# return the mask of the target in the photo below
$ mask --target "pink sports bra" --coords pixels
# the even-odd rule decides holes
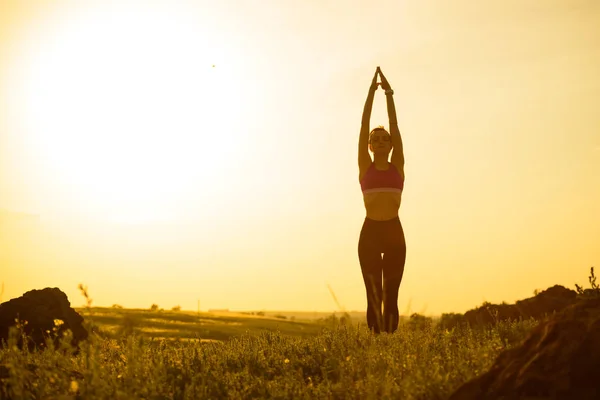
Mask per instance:
[[[388,170],[379,170],[375,168],[375,164],[372,163],[360,183],[363,194],[379,192],[391,192],[402,193],[404,182],[403,178],[394,165],[390,163]]]

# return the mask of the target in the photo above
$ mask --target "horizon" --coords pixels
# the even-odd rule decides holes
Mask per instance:
[[[59,287],[74,305],[80,304],[79,283],[87,286],[95,305],[148,308],[152,305],[213,308],[334,312],[339,307],[366,311],[366,297],[357,254],[358,239],[365,212],[358,177],[356,149],[363,105],[375,68],[379,65],[392,86],[406,158],[406,182],[399,211],[407,242],[406,268],[399,294],[399,309],[431,315],[469,310],[486,301],[511,303],[557,284],[571,289],[587,282],[589,268],[600,264],[600,115],[595,108],[600,102],[600,3],[587,1],[493,0],[484,4],[462,0],[449,5],[440,0],[419,3],[386,1],[379,3],[312,0],[292,6],[266,0],[259,9],[241,0],[213,3],[205,1],[108,4],[94,0],[81,4],[64,0],[8,1],[0,3],[0,221],[16,213],[35,216],[29,223],[0,223],[0,280],[5,286],[4,298],[15,298],[32,289]],[[382,90],[376,94],[370,126],[389,125]]]
[[[84,303],[80,305],[75,305],[70,298],[71,307],[82,310],[87,309],[115,309],[133,311],[170,312],[177,313],[200,314],[221,313],[244,314],[257,314],[268,317],[270,316],[285,315],[286,318],[293,314],[313,314],[314,316],[344,314],[364,316],[364,310],[339,308],[335,309],[304,310],[298,309],[232,309],[219,307],[190,309],[182,307],[178,304],[162,307],[161,305],[154,303],[147,307],[129,307],[116,303],[110,305],[104,304],[99,305],[94,303],[92,298],[92,304]],[[410,301],[405,309],[400,308],[400,318],[409,318],[411,315],[416,314],[432,318],[439,318],[446,314],[453,314],[454,312],[435,314],[429,314],[425,312],[420,312],[410,309]],[[539,288],[535,289],[530,296],[510,302],[503,301],[496,304],[515,304],[520,301],[534,297],[543,292],[555,286],[560,286],[577,293],[577,288],[573,289],[562,285],[552,285],[545,288]],[[457,314],[464,314],[468,311],[479,309],[485,303],[474,305],[468,309]],[[0,283],[2,290],[0,290],[0,304],[21,296],[5,300],[2,296],[4,288],[4,284]],[[583,289],[590,289],[584,284],[579,286]],[[77,288],[81,296],[81,289]],[[582,282],[573,285],[574,287]],[[154,305],[158,308],[153,309]],[[44,288],[35,288],[39,290]]]
[[[117,305],[127,310],[150,310],[152,304],[158,305],[160,311],[171,312],[173,307],[180,306],[181,310],[173,312],[202,313],[219,312],[242,313],[254,312],[275,313],[335,314],[344,313],[365,313],[360,309],[348,309],[335,305],[336,301],[330,293],[330,301],[334,304],[331,308],[302,309],[296,308],[287,309],[265,308],[237,308],[221,307],[217,304],[211,304],[211,307],[205,307],[201,302],[199,310],[196,303],[196,309],[190,305],[184,307],[175,301],[173,305],[159,304],[152,302],[145,306],[138,301],[134,307],[128,304],[108,301],[99,305],[93,298],[93,288],[81,282],[91,292],[92,303],[91,308],[103,308],[110,309]],[[33,226],[44,224],[42,215],[30,214],[25,212],[0,209],[0,233],[2,233],[2,224],[35,222]],[[415,313],[429,317],[436,318],[446,313],[458,313],[463,314],[467,311],[480,307],[487,299],[481,301],[463,309],[437,313],[429,313],[426,306],[418,310],[412,309],[411,299],[405,304],[399,303],[400,317],[406,318]],[[557,283],[551,284],[545,287],[534,287],[529,294],[511,301],[499,300],[490,302],[498,304],[505,302],[511,304],[523,299],[535,296],[537,291],[544,291],[556,285],[575,291],[575,285],[579,284],[585,289],[588,282],[587,278],[577,280],[570,285]],[[67,294],[72,307],[80,309],[86,308],[86,300],[78,287],[67,289],[58,287]],[[157,223],[134,224],[136,228],[151,226],[178,226],[180,225],[165,222]],[[0,301],[4,302],[22,296],[24,292],[7,299],[0,294]],[[589,275],[589,267],[585,272],[581,277]],[[10,220],[11,216],[16,216],[18,221]],[[42,286],[25,290],[43,289]],[[75,297],[80,299],[81,304],[75,301]],[[5,289],[3,281],[1,286]],[[33,225],[26,225],[30,228]],[[3,213],[5,220],[2,219]]]

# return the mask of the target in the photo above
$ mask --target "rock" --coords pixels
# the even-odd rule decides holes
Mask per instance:
[[[500,354],[489,371],[465,384],[452,394],[449,400],[552,399],[560,400],[573,399],[583,400],[600,399],[600,298],[581,300],[537,326],[521,344]]]
[[[532,318],[539,319],[547,315],[561,310],[573,304],[577,301],[577,292],[559,285],[554,286],[549,288],[533,297],[517,301],[515,307],[519,310],[519,314],[524,318]]]
[[[15,319],[28,322],[23,329],[29,339],[29,345],[30,349],[45,347],[45,339],[56,327],[55,345],[67,329],[71,330],[73,336],[71,344],[77,346],[80,341],[85,340],[88,336],[88,332],[83,326],[83,317],[72,308],[65,293],[57,288],[47,288],[40,290],[34,290],[27,292],[22,296],[0,304],[0,343],[8,341],[9,329],[16,325]],[[64,321],[59,326],[55,326],[55,320]],[[18,346],[22,346],[21,340]]]
[[[573,304],[577,301],[577,293],[560,285],[556,285],[543,291],[532,297],[517,301],[515,304],[493,304],[487,303],[482,306],[472,310],[468,311],[464,314],[464,321],[472,327],[479,326],[491,325],[498,321],[502,321],[535,318],[533,319],[541,319],[546,316],[555,312],[558,312]]]

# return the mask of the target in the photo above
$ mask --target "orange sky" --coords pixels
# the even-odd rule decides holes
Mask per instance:
[[[374,2],[320,1],[293,2],[265,1],[184,2],[16,1],[0,1],[0,211],[0,279],[5,285],[4,301],[35,287],[59,286],[77,306],[83,303],[76,284],[87,284],[96,304],[148,308],[154,302],[163,307],[204,308],[314,310],[336,309],[326,284],[330,284],[345,309],[360,310],[366,306],[356,244],[364,216],[356,150],[362,107],[375,67],[379,64],[393,87],[406,158],[406,182],[400,214],[407,237],[407,263],[399,298],[400,309],[434,314],[467,310],[485,301],[513,301],[554,284],[586,283],[590,266],[600,265],[600,76],[600,3],[585,0],[471,1]],[[371,124],[388,126],[383,93],[377,92]],[[7,211],[40,215],[36,223],[8,222]]]

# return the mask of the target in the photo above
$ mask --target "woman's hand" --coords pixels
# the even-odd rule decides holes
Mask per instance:
[[[376,91],[378,87],[381,83],[377,82],[377,77],[380,72],[380,70],[378,66],[377,69],[373,78],[370,88],[370,90],[375,91]]]
[[[378,72],[381,78],[381,83],[380,83],[382,87],[386,92],[389,91],[393,91],[389,83],[382,72],[380,68],[378,66],[377,70],[377,74]]]

